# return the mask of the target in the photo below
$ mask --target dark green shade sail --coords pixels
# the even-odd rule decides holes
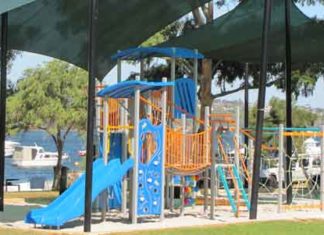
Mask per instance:
[[[264,10],[264,0],[245,0],[230,12],[216,19],[211,23],[203,26],[196,30],[188,31],[183,35],[166,43],[167,46],[179,46],[197,49],[207,57],[232,61],[255,63],[259,63],[261,56],[261,44],[262,26]],[[302,13],[292,1],[291,6],[291,31],[292,63],[317,62],[324,62],[324,22],[309,18]],[[271,19],[271,28],[269,38],[269,62],[285,62],[285,29],[284,0],[273,0]]]
[[[35,0],[35,1],[22,7],[13,10],[9,12],[9,48],[37,53],[57,58],[71,63],[83,68],[87,69],[87,48],[88,18],[88,0]],[[96,44],[97,48],[96,73],[98,78],[102,79],[112,67],[114,63],[110,57],[119,50],[137,46],[154,34],[190,11],[195,8],[209,1],[207,0],[129,0],[125,1],[117,0],[99,0],[99,8]]]

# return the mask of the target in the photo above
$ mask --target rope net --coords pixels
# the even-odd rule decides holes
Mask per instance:
[[[320,209],[320,174],[321,154],[320,139],[323,135],[323,133],[311,131],[306,132],[304,131],[295,131],[291,132],[284,132],[284,137],[288,136],[292,138],[293,148],[293,152],[291,156],[284,152],[284,163],[289,163],[284,165],[284,177],[285,181],[284,186],[284,192],[286,192],[289,187],[292,188],[292,203],[288,205],[283,205],[283,209],[287,210],[294,209]],[[283,198],[285,199],[287,195],[283,194]]]
[[[211,165],[210,152],[210,143],[209,138],[211,129],[199,133],[193,134],[184,134],[178,131],[175,131],[169,128],[167,129],[166,144],[166,152],[165,167],[170,169],[174,174],[181,174],[190,175],[197,174],[202,171],[206,168]]]

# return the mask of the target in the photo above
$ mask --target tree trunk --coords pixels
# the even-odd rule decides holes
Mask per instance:
[[[62,175],[62,164],[63,146],[63,142],[59,134],[58,135],[56,138],[56,145],[58,153],[58,159],[56,167],[54,173],[54,178],[52,188],[52,190],[60,190],[60,183]]]
[[[213,98],[211,90],[212,80],[212,60],[210,59],[204,59],[202,62],[202,73],[200,81],[200,88],[199,97],[201,106],[200,113],[200,119],[204,119],[205,107],[211,107],[211,106],[213,102]]]
[[[200,119],[204,119],[205,107],[208,107],[207,106],[211,108],[211,106],[213,102],[213,97],[211,92],[211,88],[213,75],[213,66],[212,59],[203,59],[202,62],[202,73],[200,81],[200,92],[199,97],[201,106],[200,113]],[[206,23],[211,23],[213,20],[214,15],[213,12],[213,1],[211,1],[203,8],[205,9],[204,14],[205,20],[206,18]],[[199,27],[201,24],[203,15],[201,14],[200,13],[200,17],[194,15],[196,25]]]

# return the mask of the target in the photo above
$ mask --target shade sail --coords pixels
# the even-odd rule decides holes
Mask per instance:
[[[9,48],[37,53],[61,59],[83,68],[87,68],[87,43],[88,21],[88,0],[37,0],[25,6],[9,12]],[[138,46],[149,37],[166,26],[200,5],[209,1],[207,0],[183,0],[179,1],[169,0],[134,0],[128,1],[106,0],[99,1],[99,8],[96,43],[97,49],[96,73],[99,78],[103,78],[113,65],[111,57],[118,50],[122,50],[126,48]]]
[[[112,56],[113,61],[114,60],[120,59],[127,60],[136,60],[149,57],[166,57],[175,58],[194,59],[194,58],[201,59],[205,57],[200,53],[193,50],[185,49],[187,48],[173,47],[163,47],[165,48],[157,47],[138,47],[136,48],[132,48],[121,51]]]
[[[0,5],[0,14],[7,12],[20,7],[30,3],[36,0],[1,0]]]
[[[196,30],[188,31],[183,35],[164,44],[166,46],[180,46],[197,49],[207,57],[232,61],[255,63],[260,63],[262,26],[264,9],[264,1],[256,0],[244,0],[236,8],[224,15],[216,19],[211,23],[203,26]],[[324,38],[324,22],[311,19],[303,14],[292,1],[291,6],[291,29],[292,63],[309,62],[324,62],[324,48],[323,44]],[[285,31],[284,0],[273,0],[271,20],[271,28],[269,36],[269,62],[282,62],[285,58]]]
[[[153,82],[137,81],[132,80],[134,81],[126,81],[109,86],[108,86],[97,93],[97,96],[101,97],[122,98],[129,98],[134,97],[135,92],[135,88],[139,89],[141,93],[144,92],[151,90],[155,90],[160,89],[167,86],[172,86],[175,84],[172,82]]]

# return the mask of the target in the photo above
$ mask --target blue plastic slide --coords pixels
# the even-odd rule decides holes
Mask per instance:
[[[84,206],[85,174],[84,174],[62,194],[46,207],[32,210],[26,215],[25,221],[26,223],[39,224],[45,226],[61,226],[65,223],[84,214]],[[119,159],[111,160],[106,166],[101,158],[94,162],[93,167],[92,201],[105,189],[116,184],[122,180],[122,178],[133,165],[133,159],[129,159],[122,164],[121,164]]]

